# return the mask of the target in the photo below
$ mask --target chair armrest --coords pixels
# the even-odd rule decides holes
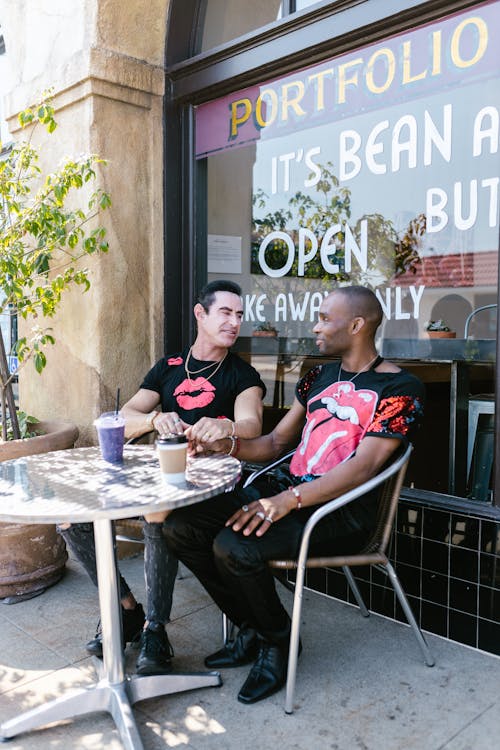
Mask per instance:
[[[243,485],[243,488],[245,488],[251,484],[257,478],[288,460],[294,455],[296,449],[293,449],[271,463],[256,469],[248,476]]]
[[[398,458],[389,466],[378,474],[357,487],[322,505],[312,514],[306,527],[310,524],[313,526],[326,515],[352,502],[359,497],[373,490],[397,473],[408,463],[413,447],[409,445],[403,454]]]
[[[366,494],[384,483],[396,474],[399,474],[399,491],[404,477],[404,473],[408,464],[413,447],[410,443],[405,451],[400,457],[395,459],[388,467],[372,478],[332,500],[327,502],[319,507],[309,518],[304,528],[300,548],[298,559],[298,565],[305,564],[308,552],[310,536],[316,524],[327,515],[349,504],[361,496]]]
[[[131,445],[136,444],[148,438],[149,440],[155,431],[150,428],[145,430],[143,433],[137,435],[137,434],[130,438],[125,441],[125,445]]]

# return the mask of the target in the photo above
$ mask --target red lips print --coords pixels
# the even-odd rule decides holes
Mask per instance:
[[[187,378],[175,388],[174,395],[177,402],[182,409],[187,410],[206,407],[215,399],[215,387],[203,377],[199,377],[191,380]]]
[[[182,357],[172,357],[167,360],[167,364],[170,365],[174,366],[183,364],[183,360]]]

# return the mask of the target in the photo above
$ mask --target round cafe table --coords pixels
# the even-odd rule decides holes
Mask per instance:
[[[100,611],[103,641],[103,663],[98,682],[90,687],[74,691],[4,722],[0,727],[0,740],[5,741],[21,733],[46,724],[92,712],[107,711],[113,716],[125,750],[141,750],[143,746],[131,709],[135,701],[207,686],[218,686],[222,683],[219,672],[173,673],[157,676],[126,676],[121,641],[121,617],[112,523],[114,519],[131,517],[157,511],[173,509],[202,501],[233,488],[240,476],[240,462],[231,456],[213,456],[188,460],[185,482],[180,486],[166,485],[161,478],[155,449],[151,446],[125,446],[123,465],[113,465],[101,460],[99,448],[81,448],[30,456],[0,463],[0,521],[23,523],[93,522],[95,538]]]

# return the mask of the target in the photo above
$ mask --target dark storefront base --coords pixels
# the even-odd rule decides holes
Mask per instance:
[[[478,515],[457,513],[446,509],[438,509],[403,499],[399,503],[397,522],[392,541],[390,557],[408,597],[409,602],[422,629],[464,644],[495,654],[500,655],[500,520],[488,520]],[[401,621],[405,619],[391,586],[383,573],[373,568],[358,568],[353,571],[369,609],[374,612]],[[307,572],[306,586],[334,598],[355,603],[342,572],[328,569],[312,569]]]

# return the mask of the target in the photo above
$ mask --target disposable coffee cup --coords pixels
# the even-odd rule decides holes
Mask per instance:
[[[158,437],[156,443],[160,466],[160,468],[164,482],[168,484],[182,484],[185,480],[186,461],[187,455],[188,442],[185,435],[169,434],[170,435]]]
[[[119,464],[123,462],[123,453],[125,424],[125,420],[119,412],[108,412],[100,415],[94,422],[97,431],[102,458],[106,461],[115,464]]]

